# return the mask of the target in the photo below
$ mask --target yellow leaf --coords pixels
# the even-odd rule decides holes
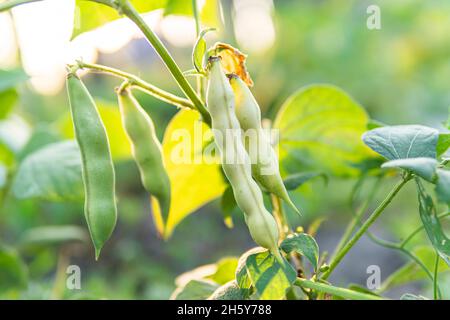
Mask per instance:
[[[225,185],[218,162],[212,157],[208,159],[202,158],[202,150],[204,145],[209,142],[212,135],[211,131],[205,124],[200,121],[200,116],[197,111],[189,110],[181,110],[173,117],[166,130],[163,142],[163,151],[165,164],[169,175],[171,186],[171,205],[166,225],[167,226],[163,226],[159,209],[154,198],[152,200],[152,205],[155,222],[158,230],[166,239],[170,237],[175,227],[186,217],[208,202],[221,195],[225,189]]]

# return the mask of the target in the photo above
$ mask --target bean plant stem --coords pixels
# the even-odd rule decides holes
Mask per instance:
[[[373,199],[379,186],[381,180],[379,177],[371,189],[368,195],[348,225],[341,239],[330,258],[332,260],[336,257],[337,253],[341,251],[344,246],[350,239],[352,235],[358,226],[362,217],[366,211],[370,203]]]
[[[437,300],[439,298],[439,294],[438,277],[438,273],[440,256],[436,251],[436,256],[434,272],[433,283],[433,294],[434,300]]]
[[[329,277],[336,267],[348,252],[368,229],[377,219],[380,215],[406,183],[411,179],[411,175],[407,175],[398,183],[396,185],[388,195],[382,202],[373,212],[355,234],[347,243],[336,255],[331,261],[330,264],[329,269],[323,274],[321,278],[325,280]]]
[[[300,278],[297,278],[294,284],[301,287],[315,290],[324,293],[335,295],[346,299],[359,300],[382,300],[383,298],[378,296],[359,292],[354,291],[349,289],[337,287],[323,283],[317,282]]]
[[[5,1],[1,3],[0,4],[0,12],[9,10],[13,8],[14,7],[24,4],[41,1],[43,0],[8,0],[10,1]]]
[[[120,70],[105,66],[97,64],[86,63],[78,60],[77,64],[80,69],[87,69],[104,73],[112,75],[128,81],[130,85],[139,89],[157,98],[158,99],[181,108],[189,108],[193,109],[194,105],[188,100],[177,96],[161,89],[133,75]]]
[[[142,31],[144,35],[161,58],[180,87],[185,94],[192,102],[195,107],[200,113],[206,123],[210,124],[210,116],[205,106],[183,74],[181,70],[162,42],[149,26],[148,26],[140,15],[128,0],[116,0],[116,9],[127,17],[136,24],[138,28]]]
[[[200,34],[201,30],[201,21],[199,9],[197,0],[192,0],[192,4],[194,19],[195,20],[196,32],[197,38]],[[204,77],[196,77],[197,85],[197,93],[204,102],[205,92],[205,81]]]

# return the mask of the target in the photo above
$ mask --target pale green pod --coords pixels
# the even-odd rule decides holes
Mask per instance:
[[[96,259],[98,259],[101,250],[105,243],[110,237],[115,227],[117,218],[117,214],[115,194],[115,176],[108,139],[105,128],[97,110],[95,103],[87,89],[78,77],[74,74],[70,73],[67,79],[67,87],[73,123],[78,144],[80,149],[82,160],[82,171],[85,193],[85,216],[93,243],[95,248]]]
[[[221,156],[222,167],[232,187],[234,196],[237,204],[243,212],[252,237],[257,244],[270,250],[281,263],[282,260],[278,247],[279,234],[275,219],[266,209],[264,205],[262,193],[259,187],[252,177],[250,159],[242,142],[240,125],[235,113],[235,104],[233,91],[227,78],[220,64],[219,58],[210,58],[210,70],[207,94],[207,103],[212,121],[212,127],[216,143],[220,152]]]
[[[269,192],[274,194],[282,199],[293,209],[298,213],[300,213],[290,198],[279,171],[279,167],[278,158],[270,142],[270,139],[264,131],[261,124],[261,112],[258,104],[247,85],[237,76],[231,74],[230,79],[230,83],[234,93],[235,99],[236,116],[244,133],[244,141],[250,140],[253,143],[246,143],[245,146],[250,157],[252,165],[252,175],[259,184]]]
[[[155,128],[152,120],[149,115],[145,112],[128,88],[121,88],[117,92],[123,127],[131,144],[133,156],[139,169],[142,184],[147,191],[157,199],[159,205],[163,220],[166,221],[169,213],[171,197],[170,182],[168,174],[165,168],[162,152],[162,147],[156,135]]]

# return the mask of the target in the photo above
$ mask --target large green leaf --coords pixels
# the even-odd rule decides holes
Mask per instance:
[[[211,131],[205,124],[200,121],[200,116],[197,111],[189,110],[180,110],[173,118],[166,129],[162,146],[165,164],[170,179],[171,187],[171,204],[166,226],[163,226],[160,216],[159,208],[152,199],[153,212],[158,231],[167,238],[171,235],[175,227],[186,217],[208,202],[218,197],[222,194],[226,187],[220,170],[220,166],[215,159],[208,159],[211,161],[204,161],[205,159],[196,158],[202,155],[202,147],[208,140],[211,136]]]
[[[238,263],[235,274],[236,279],[237,283],[245,297],[249,297],[251,293],[252,282],[247,272],[246,262],[248,257],[253,254],[256,254],[268,251],[261,247],[256,247],[251,249],[246,252],[239,258]]]
[[[387,290],[396,287],[404,285],[415,281],[419,281],[429,279],[427,274],[423,270],[415,261],[408,261],[407,263],[393,273],[383,282],[382,286],[383,290]],[[435,261],[435,250],[429,246],[420,246],[412,250],[413,254],[418,257],[428,270],[433,270]],[[450,270],[444,261],[440,260],[438,267],[438,273],[445,272],[450,271]]]
[[[294,251],[305,257],[311,263],[315,270],[317,270],[319,259],[319,248],[317,243],[313,237],[308,234],[304,233],[298,234],[293,234],[288,237],[282,242],[280,246],[283,251],[287,253],[290,253]]]
[[[435,129],[429,127],[418,125],[402,125],[398,126],[391,126],[376,128],[365,133],[362,140],[372,149],[388,160],[404,159],[411,158],[436,158],[437,154],[436,150],[439,136],[439,132]]]
[[[12,186],[13,193],[16,197],[21,199],[28,198],[38,198],[55,201],[74,200],[82,199],[84,194],[81,170],[81,158],[79,148],[75,141],[65,141],[51,144],[31,154],[25,158],[19,167]]]
[[[361,143],[361,136],[365,131],[369,119],[364,109],[346,93],[339,88],[329,85],[313,85],[302,89],[292,95],[284,104],[277,115],[273,126],[280,131],[279,149],[281,165],[286,168],[293,162],[293,167],[297,167],[323,170],[341,176],[354,175],[358,173],[358,169],[354,165],[373,155],[371,151]]]
[[[423,157],[419,158],[412,158],[392,160],[384,163],[382,166],[384,168],[401,168],[413,172],[417,175],[428,181],[433,182],[435,177],[436,172],[436,168],[438,164],[437,160],[433,158],[426,158]]]
[[[419,211],[421,219],[428,237],[430,241],[433,246],[437,251],[443,260],[450,266],[450,240],[445,234],[442,228],[442,226],[436,212],[436,208],[434,204],[433,200],[429,194],[427,194],[422,184],[419,180],[416,180],[417,187],[418,191],[419,205]]]
[[[260,299],[267,300],[276,300],[283,299],[286,294],[286,290],[291,287],[296,278],[297,274],[293,267],[287,262],[283,265],[279,264],[275,257],[270,252],[267,251],[249,255],[246,260],[246,267],[247,273]]]
[[[28,272],[26,266],[21,259],[18,254],[14,250],[1,245],[0,246],[0,293],[11,290],[23,289],[26,287],[28,280]]]

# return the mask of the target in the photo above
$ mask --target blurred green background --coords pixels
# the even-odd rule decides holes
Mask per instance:
[[[302,86],[314,83],[330,83],[342,88],[364,106],[372,118],[387,124],[423,124],[443,129],[450,104],[449,80],[450,76],[450,2],[434,0],[355,1],[281,0],[276,1],[226,0],[222,2],[222,14],[226,23],[216,34],[207,37],[211,46],[216,40],[231,43],[249,55],[247,65],[255,83],[253,91],[266,117],[272,119],[287,97]],[[0,291],[2,298],[45,299],[50,298],[167,299],[175,287],[174,278],[181,273],[202,265],[214,262],[225,256],[238,256],[254,245],[240,215],[234,215],[234,229],[225,226],[218,201],[212,202],[181,222],[170,239],[165,242],[157,237],[151,216],[148,196],[140,184],[137,168],[130,159],[116,161],[119,221],[112,238],[107,244],[99,261],[95,262],[90,241],[53,244],[22,245],[21,241],[28,231],[39,226],[76,225],[86,231],[82,201],[70,203],[57,203],[35,200],[22,200],[6,197],[0,213],[0,241],[19,251],[26,266],[29,282],[21,288]],[[348,199],[356,180],[331,178],[328,185],[317,179],[295,192],[296,202],[305,214],[303,218],[291,217],[292,224],[306,228],[318,218],[326,218],[316,237],[322,252],[333,249],[351,216],[351,208]],[[49,95],[41,95],[29,82],[18,86],[20,100],[12,112],[25,120],[34,131],[43,132],[43,139],[49,142],[61,139],[60,129],[69,109],[65,90]],[[99,53],[97,62],[138,74],[150,82],[181,95],[180,91],[150,46],[142,39],[135,39],[113,53]],[[380,265],[383,280],[406,261],[402,255],[374,245],[364,237],[348,256],[331,279],[337,286],[353,282],[365,285],[367,265]],[[411,188],[406,188],[374,227],[374,232],[392,240],[401,238],[420,224],[416,197]],[[96,99],[113,108],[116,104],[114,89],[120,82],[107,76],[91,74],[85,76],[87,85]],[[139,93],[138,98],[154,119],[160,138],[176,108]],[[191,69],[192,42],[179,46],[165,34],[159,34],[183,70]],[[57,275],[64,277],[67,264],[80,266],[82,274],[82,290],[65,290]],[[369,30],[366,26],[367,6],[377,4],[381,10],[381,30]],[[424,281],[390,291],[390,297],[398,298],[404,292],[427,294],[430,282]],[[381,200],[394,182],[394,178],[385,182],[372,205]],[[450,281],[441,287],[450,298]],[[416,240],[418,244],[428,244],[423,235]],[[363,197],[368,188],[363,188]]]

